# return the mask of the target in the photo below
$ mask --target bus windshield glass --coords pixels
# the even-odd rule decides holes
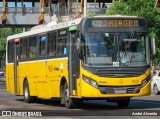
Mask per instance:
[[[137,66],[144,66],[149,64],[147,58],[147,46],[146,42],[147,36],[145,33],[113,33],[95,32],[91,32],[87,33],[84,33],[83,38],[83,45],[82,49],[83,59],[83,64],[86,66],[99,66],[118,67]]]

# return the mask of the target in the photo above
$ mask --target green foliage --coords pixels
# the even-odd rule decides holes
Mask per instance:
[[[6,40],[8,36],[22,32],[22,29],[20,28],[14,28],[16,29],[8,28],[1,28],[0,31],[0,61],[3,56],[5,52],[6,46]]]
[[[123,15],[136,16],[145,17],[147,19],[149,31],[151,37],[155,37],[156,39],[156,47],[157,47],[156,51],[157,51],[155,55],[151,57],[156,64],[160,62],[160,10],[156,9],[154,9],[155,0],[120,0],[115,2],[114,2],[112,6],[108,11],[107,9],[106,15],[113,15],[118,14]]]
[[[94,13],[90,13],[89,15],[88,13],[88,17],[92,17],[96,15]]]

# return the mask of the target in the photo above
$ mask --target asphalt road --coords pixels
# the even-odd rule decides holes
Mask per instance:
[[[135,118],[141,118],[142,116],[146,116],[151,119],[151,116],[148,116],[148,114],[151,114],[152,116],[152,119],[157,118],[158,114],[160,117],[160,95],[156,95],[152,94],[150,96],[136,97],[132,98],[129,107],[125,108],[118,108],[116,104],[117,103],[112,103],[104,101],[105,100],[84,101],[83,103],[79,103],[78,107],[75,109],[67,109],[62,105],[60,105],[60,102],[55,100],[39,100],[35,103],[30,103],[28,104],[24,102],[23,97],[24,96],[15,96],[6,91],[5,81],[5,77],[0,77],[0,111],[17,111],[23,112],[26,111],[37,111],[42,113],[42,116],[54,116],[57,118],[60,116],[68,116],[71,118],[73,118],[81,116],[90,116],[86,118],[88,119],[92,118],[92,116],[96,117],[103,116],[115,116],[119,118],[122,118],[119,116],[124,116],[126,117],[131,116]],[[2,113],[0,112],[1,113],[0,115],[2,115]],[[139,117],[136,116],[141,116]]]

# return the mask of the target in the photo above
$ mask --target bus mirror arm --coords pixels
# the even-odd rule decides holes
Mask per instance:
[[[155,41],[155,37],[151,37],[149,38],[150,42],[150,47],[151,53],[152,55],[156,54],[156,50]]]
[[[76,50],[79,52],[81,48],[81,43],[80,38],[77,38],[76,45]]]
[[[80,39],[81,38],[77,38],[76,45],[76,49],[80,59],[81,57],[82,59],[82,55],[81,51],[82,45]]]

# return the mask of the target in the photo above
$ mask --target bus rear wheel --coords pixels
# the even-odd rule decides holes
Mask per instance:
[[[77,99],[73,98],[72,99],[69,95],[69,89],[67,83],[65,83],[64,86],[63,90],[64,88],[63,92],[62,90],[64,97],[64,103],[66,108],[71,109],[76,107],[77,103]]]
[[[26,103],[30,103],[33,102],[33,97],[31,96],[30,95],[29,85],[27,79],[24,83],[23,93],[24,95],[24,100]]]
[[[128,107],[128,106],[130,102],[130,98],[126,99],[121,99],[117,100],[117,103],[118,107]]]

